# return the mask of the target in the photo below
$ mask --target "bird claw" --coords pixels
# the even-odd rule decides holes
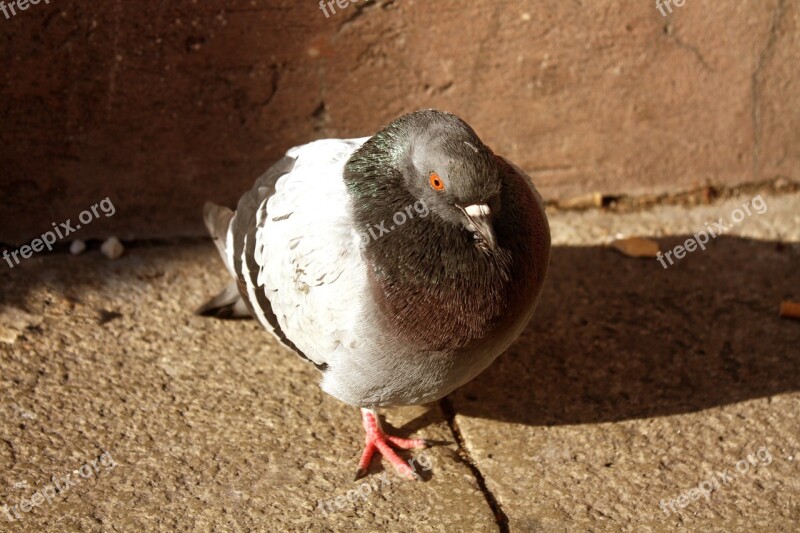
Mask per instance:
[[[353,481],[357,481],[366,476],[368,472],[366,469],[359,468],[357,471]]]
[[[362,409],[362,418],[366,434],[365,441],[366,445],[356,474],[355,482],[368,473],[369,464],[376,450],[393,465],[399,474],[412,479],[423,480],[409,464],[397,455],[390,445],[405,450],[424,448],[429,447],[429,442],[422,439],[408,439],[385,434],[379,425],[378,417],[372,410]]]

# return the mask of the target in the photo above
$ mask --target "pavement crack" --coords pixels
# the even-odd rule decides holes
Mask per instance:
[[[4,438],[0,440],[6,444],[9,450],[10,454],[10,462],[12,466],[16,465],[18,459],[16,450],[12,441]]]
[[[440,403],[440,407],[446,419],[447,423],[458,446],[456,457],[461,462],[469,468],[473,475],[480,489],[493,513],[500,532],[500,533],[509,533],[508,517],[502,509],[497,499],[486,484],[486,480],[478,466],[469,453],[462,435],[455,419],[456,413],[454,408],[448,397],[444,397]]]

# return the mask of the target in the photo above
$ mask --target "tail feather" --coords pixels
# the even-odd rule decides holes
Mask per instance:
[[[233,274],[232,267],[228,263],[226,248],[227,235],[231,220],[234,216],[234,212],[226,207],[216,205],[210,202],[206,202],[203,211],[204,221],[210,235],[222,258],[229,270]]]
[[[240,294],[236,282],[232,282],[216,296],[204,304],[196,310],[196,315],[207,316],[211,316],[221,318],[250,318],[251,314],[246,304]]]
[[[237,283],[233,281],[223,289],[220,293],[196,310],[196,314],[204,316],[214,316],[220,318],[250,318],[251,314],[238,289]],[[230,265],[226,248],[227,242],[227,237],[231,221],[235,212],[225,207],[206,202],[203,213],[205,224],[225,264],[232,276],[236,278],[232,265]]]

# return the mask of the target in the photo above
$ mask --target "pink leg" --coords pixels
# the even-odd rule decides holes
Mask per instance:
[[[405,460],[399,457],[389,444],[401,449],[408,449],[423,448],[427,446],[427,442],[422,439],[408,439],[387,435],[383,432],[375,411],[362,408],[362,420],[366,434],[365,439],[365,449],[359,462],[356,480],[366,475],[371,460],[376,450],[391,463],[399,474],[415,479],[419,477]]]

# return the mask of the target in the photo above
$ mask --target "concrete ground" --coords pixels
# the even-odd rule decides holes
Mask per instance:
[[[731,231],[665,269],[654,259],[632,259],[606,247],[616,234],[657,236],[662,252],[671,249],[713,220],[728,221],[747,196],[698,207],[660,206],[641,213],[615,214],[600,210],[550,212],[554,241],[550,276],[536,317],[520,340],[480,377],[436,405],[387,410],[386,419],[399,433],[450,442],[413,455],[425,482],[402,481],[374,461],[371,476],[359,484],[352,481],[363,440],[359,413],[319,391],[317,370],[275,344],[253,321],[223,321],[194,316],[191,311],[225,283],[227,275],[209,241],[133,245],[119,261],[109,261],[95,250],[76,256],[57,254],[33,258],[13,269],[0,268],[0,393],[0,529],[11,531],[488,531],[797,531],[800,517],[800,322],[777,317],[780,300],[800,298],[800,195],[764,196],[768,211],[747,216]]]

